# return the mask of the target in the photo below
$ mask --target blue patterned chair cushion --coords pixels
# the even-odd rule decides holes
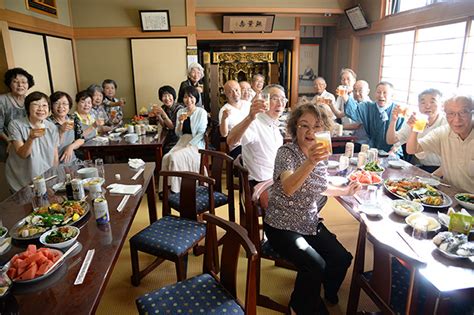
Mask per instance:
[[[409,285],[410,281],[410,271],[404,266],[395,258],[392,258],[391,268],[392,268],[391,282],[391,286],[390,307],[394,310],[396,314],[405,314],[406,305],[406,301],[408,294]],[[417,304],[417,312],[422,313],[423,304],[426,299],[426,292],[423,286],[420,289]],[[368,280],[370,280],[372,276],[372,271],[368,271],[362,275]]]
[[[205,223],[197,222],[192,220],[184,219],[172,216],[165,216],[138,233],[130,239],[130,243],[134,245],[137,250],[158,256],[164,252],[174,254],[178,256],[187,251],[196,242],[200,240],[205,236],[206,228]]]
[[[206,186],[198,186],[196,192],[196,205],[197,209],[196,210],[198,214],[203,213],[209,209],[209,205],[208,190]],[[224,193],[214,191],[215,209],[226,204],[228,199],[227,195],[223,194]],[[174,209],[179,211],[180,207],[179,208],[180,193],[176,193],[170,195],[168,199],[170,207]]]
[[[236,314],[244,314],[242,308],[237,304],[229,293],[209,274],[203,274],[194,277],[143,295],[136,300],[137,307],[140,314]]]

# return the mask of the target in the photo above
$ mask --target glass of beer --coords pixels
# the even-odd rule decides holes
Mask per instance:
[[[35,134],[40,137],[44,136],[46,132],[46,127],[44,123],[40,123],[38,127],[33,129]]]
[[[399,108],[399,117],[409,118],[411,111],[408,105],[406,104],[398,104]]]
[[[332,146],[331,135],[329,131],[322,131],[324,132],[319,132],[315,133],[315,139],[316,143],[320,143],[324,145],[323,146],[327,151],[329,155],[332,155],[333,154],[332,150]]]
[[[66,121],[67,126],[72,129],[74,128],[74,120],[68,118]]]
[[[417,114],[416,117],[416,121],[413,127],[413,131],[419,133],[423,132],[428,122],[428,115],[424,114]]]
[[[339,85],[336,91],[337,95],[342,97],[343,96],[347,94],[348,92],[348,88],[349,90],[348,86],[343,85]]]
[[[115,109],[111,109],[110,113],[111,119],[115,119],[115,118],[117,114],[117,110]]]

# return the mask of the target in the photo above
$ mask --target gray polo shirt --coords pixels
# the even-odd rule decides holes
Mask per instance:
[[[30,183],[34,177],[40,175],[53,166],[54,160],[54,148],[57,148],[59,143],[59,135],[56,126],[48,120],[43,120],[46,127],[46,132],[44,136],[39,138],[34,139],[31,154],[25,159],[18,156],[15,150],[11,150],[7,160],[5,173],[8,182],[11,188],[15,191],[19,190]],[[8,129],[10,137],[10,141],[21,141],[26,142],[30,133],[31,127],[29,120],[25,117],[13,121],[9,124]]]

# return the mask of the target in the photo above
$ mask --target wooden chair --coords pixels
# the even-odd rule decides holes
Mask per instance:
[[[418,302],[425,300],[425,295],[420,288],[422,288],[418,269],[423,267],[425,264],[408,256],[381,242],[375,237],[367,231],[366,224],[361,220],[356,250],[356,254],[348,303],[347,314],[357,314],[357,311],[361,288],[366,293],[382,312],[384,314],[421,314]],[[366,240],[367,238],[373,245],[374,254],[373,261],[373,270],[364,272],[364,267]]]
[[[213,186],[213,195],[216,209],[227,204],[229,211],[229,220],[235,223],[235,211],[234,196],[232,172],[232,167],[233,159],[224,153],[216,151],[204,150],[200,149],[199,152],[201,155],[200,174],[204,175],[207,173],[209,177],[213,178],[216,182]],[[200,185],[196,190],[197,204],[197,213],[201,214],[209,210],[208,187]],[[180,192],[169,196],[168,200],[170,207],[180,212],[182,207]],[[229,190],[227,195],[223,193],[222,185],[224,170],[224,165],[226,169],[226,188]]]
[[[280,257],[278,253],[275,252],[269,243],[265,238],[263,232],[263,228],[259,221],[259,212],[257,203],[252,201],[252,194],[248,177],[248,170],[240,164],[240,159],[236,159],[234,166],[237,170],[239,175],[240,197],[239,203],[241,207],[241,221],[244,217],[245,223],[245,228],[247,229],[250,238],[256,247],[259,254],[257,273],[257,305],[271,309],[280,312],[285,313],[287,310],[287,306],[279,303],[267,296],[262,294],[260,290],[261,260],[262,258],[274,261],[280,266],[288,267],[291,269],[296,269],[294,265]]]
[[[208,188],[209,211],[214,214],[214,208],[213,185],[216,183],[214,179],[196,173],[188,172],[179,172],[161,171],[160,173],[165,183],[170,176],[181,177],[181,196],[180,201],[181,208],[180,217],[172,216],[168,200],[169,188],[166,184],[164,187],[163,216],[148,227],[133,236],[130,240],[130,244],[132,271],[131,281],[134,286],[140,285],[140,280],[165,260],[170,260],[175,263],[178,282],[179,281],[186,279],[188,252],[197,245],[199,241],[203,239],[205,235],[205,224],[197,221],[197,191],[199,186],[197,182],[208,184]],[[155,261],[141,271],[139,270],[138,251],[144,252],[157,257]]]
[[[233,222],[226,221],[216,216],[205,213],[203,219],[207,221],[206,234],[206,250],[204,259],[203,274],[194,277],[162,288],[139,297],[136,301],[137,307],[140,314],[190,314],[243,314],[256,315],[256,276],[258,256],[256,248],[247,235],[245,229]],[[237,298],[237,267],[241,246],[245,251],[247,263],[247,271],[245,297],[245,302],[241,303]],[[222,237],[223,243],[221,256],[220,267],[216,265],[218,254],[218,245],[216,227],[223,229],[226,234]]]

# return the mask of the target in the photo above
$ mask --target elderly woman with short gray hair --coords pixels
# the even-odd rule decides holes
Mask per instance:
[[[183,105],[184,92],[185,88],[189,86],[195,87],[198,91],[200,96],[196,103],[196,106],[205,108],[207,112],[210,112],[210,108],[208,102],[203,101],[204,92],[202,79],[204,76],[204,68],[198,63],[191,63],[188,67],[187,73],[188,77],[185,81],[181,82],[178,94],[177,102]]]

